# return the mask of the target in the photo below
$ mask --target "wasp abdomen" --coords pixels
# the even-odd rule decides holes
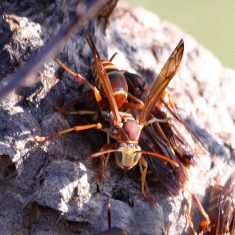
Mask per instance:
[[[120,108],[126,100],[127,99],[128,91],[128,86],[125,78],[121,71],[111,62],[107,60],[101,60],[102,65],[109,78],[113,92],[118,108]],[[102,90],[102,85],[100,84],[100,80],[97,75],[96,71],[93,71],[95,79],[95,81],[99,89],[101,88]]]

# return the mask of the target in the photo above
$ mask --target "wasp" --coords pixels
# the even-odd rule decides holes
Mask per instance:
[[[81,75],[77,74],[58,61],[59,65],[75,77],[80,82],[86,85],[93,90],[95,98],[105,119],[109,122],[108,131],[109,136],[116,141],[113,143],[109,143],[104,145],[99,152],[90,155],[89,159],[97,157],[101,157],[101,165],[98,178],[103,179],[109,156],[110,153],[115,153],[116,162],[122,169],[129,170],[138,164],[140,166],[141,178],[141,190],[145,198],[152,202],[154,201],[149,191],[146,181],[146,176],[148,167],[148,163],[143,156],[143,154],[160,158],[170,163],[175,167],[179,167],[179,163],[172,159],[156,152],[147,151],[143,151],[138,143],[143,129],[151,120],[151,112],[159,98],[161,97],[170,81],[178,70],[183,55],[184,47],[184,42],[181,40],[163,67],[147,97],[138,113],[135,117],[129,112],[120,111],[120,107],[131,108],[137,104],[138,108],[143,104],[141,103],[130,103],[125,102],[128,96],[124,79],[122,74],[110,61],[102,60],[91,37],[86,33],[87,40],[93,55],[92,70],[96,80],[97,86],[94,86],[85,79]],[[75,126],[66,130],[59,131],[50,135],[43,137],[36,137],[36,141],[39,142],[44,141],[52,137],[64,134],[73,131],[79,131],[93,128],[100,129],[104,129],[104,126],[100,123],[99,123],[80,126]],[[109,110],[103,109],[104,105],[104,99],[107,99],[109,106]],[[132,101],[137,99],[131,97]]]

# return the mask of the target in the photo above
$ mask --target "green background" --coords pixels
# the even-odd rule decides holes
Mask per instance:
[[[204,46],[213,52],[225,66],[235,68],[235,0],[165,0],[124,0],[134,6],[142,6],[147,9],[154,12],[163,19],[164,19],[181,27],[186,32],[190,34],[199,42]]]

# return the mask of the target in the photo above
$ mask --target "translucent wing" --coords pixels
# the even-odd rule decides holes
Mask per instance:
[[[153,87],[150,91],[145,102],[144,108],[141,111],[139,115],[139,124],[144,125],[150,114],[152,109],[155,105],[157,101],[162,94],[165,89],[170,81],[176,73],[178,69],[183,55],[184,47],[184,43],[182,39],[181,39],[179,43],[175,49],[172,53],[163,67],[153,85]]]
[[[166,120],[166,122],[157,122],[153,123],[153,127],[158,134],[163,138],[168,145],[172,148],[179,158],[182,163],[186,166],[196,163],[195,161],[197,157],[199,157],[207,153],[206,148],[200,139],[192,132],[190,128],[185,121],[178,116],[165,102],[163,106],[154,108],[151,113],[153,117],[162,120]]]
[[[119,113],[119,112],[116,101],[114,97],[111,85],[107,74],[102,65],[100,57],[98,53],[95,45],[91,37],[87,32],[86,35],[87,41],[90,47],[94,57],[94,69],[95,69],[99,79],[100,79],[105,95],[106,95],[109,102],[110,108],[114,116],[114,125],[117,125],[121,123],[121,119]]]
[[[163,187],[167,190],[169,194],[173,195],[177,195],[183,184],[184,185],[188,178],[186,168],[181,163],[178,158],[165,142],[158,136],[152,126],[148,126],[142,131],[141,136],[139,141],[141,148],[147,151],[153,151],[164,155],[179,163],[179,167],[177,168],[165,162],[160,159],[154,158],[144,155],[145,158],[149,166],[149,175],[147,176],[147,180],[153,187],[161,185]]]

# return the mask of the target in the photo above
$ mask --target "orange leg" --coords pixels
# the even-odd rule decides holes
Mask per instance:
[[[66,133],[68,133],[74,131],[78,131],[90,129],[94,128],[99,129],[103,128],[102,127],[102,124],[98,123],[96,124],[92,124],[80,126],[75,126],[71,128],[64,130],[53,133],[47,136],[41,136],[43,137],[37,136],[35,138],[35,142],[37,143],[45,141],[53,137],[65,134]]]
[[[104,179],[104,177],[107,166],[109,158],[109,154],[107,154],[107,156],[104,154],[100,156],[101,163],[99,171],[96,177],[99,182],[102,182]],[[104,144],[100,150],[100,152],[106,151],[112,149],[117,145],[115,144],[106,144],[105,146]]]
[[[200,224],[200,226],[204,228],[208,226],[209,224],[210,226],[211,221],[210,223],[210,219],[208,215],[205,211],[197,197],[192,193],[190,191],[193,200],[196,206],[202,215],[205,219],[206,220],[203,220]]]
[[[156,202],[152,195],[151,194],[146,181],[146,177],[148,165],[146,160],[142,157],[141,157],[139,161],[139,165],[141,173],[141,190],[143,194],[143,195],[153,206]]]
[[[67,104],[62,107],[57,108],[57,113],[58,113],[62,115],[71,114],[65,110],[68,109],[78,103],[79,103],[79,98],[78,98],[74,100],[73,100]]]
[[[97,101],[91,97],[93,92],[93,91],[90,90],[86,92],[81,95],[82,96],[77,97],[73,100],[61,107],[59,107],[56,109],[57,113],[62,114],[60,115],[65,115],[70,114],[70,112],[66,111],[75,105],[75,104],[79,103],[90,104],[90,103],[94,104],[92,103]]]
[[[155,123],[167,123],[168,120],[165,118],[166,119],[162,118],[164,119],[159,119],[155,117],[152,117],[150,120],[149,119],[145,125],[149,125]]]
[[[98,113],[96,111],[84,110],[79,110],[77,111],[63,111],[63,114],[68,115],[90,115],[94,116]]]
[[[197,233],[194,227],[194,225],[192,221],[191,214],[191,202],[189,205],[189,202],[186,202],[185,208],[185,212],[187,223],[187,224],[191,230],[191,232],[193,235],[197,235]]]
[[[136,103],[129,103],[125,102],[122,106],[121,108],[124,109],[137,109],[135,110],[143,109],[144,105],[143,101],[134,96],[129,93],[128,92],[128,96],[127,98],[132,101]]]
[[[173,100],[171,96],[168,92],[164,91],[162,95],[161,94],[161,99],[165,101],[167,104],[168,102],[170,107],[175,113],[176,111],[176,110]]]
[[[210,219],[208,215],[205,211],[203,207],[198,199],[195,194],[192,193],[189,189],[185,187],[185,190],[189,192],[196,206],[204,218],[204,219],[200,224],[200,226],[204,228],[210,225],[211,223]]]
[[[95,98],[97,102],[101,107],[102,103],[102,100],[101,95],[98,89],[89,82],[79,74],[76,73],[63,64],[59,59],[54,60],[59,64],[59,66],[69,73],[76,79],[81,83],[86,85],[87,86],[92,90],[93,90],[95,97]]]

